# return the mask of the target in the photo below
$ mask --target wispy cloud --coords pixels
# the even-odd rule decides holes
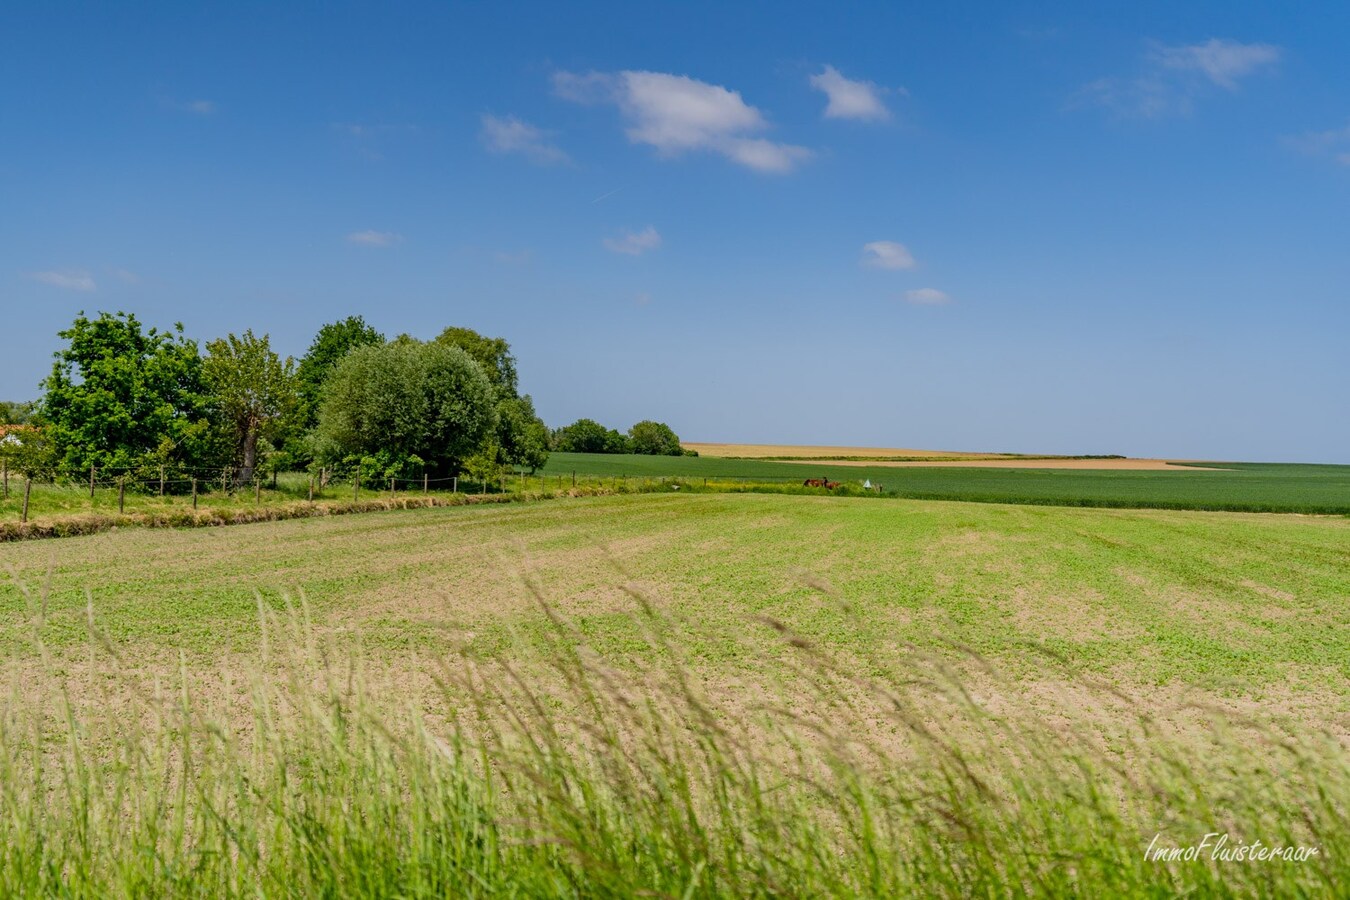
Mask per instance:
[[[1152,57],[1163,68],[1175,70],[1200,72],[1215,84],[1234,91],[1238,85],[1238,80],[1259,70],[1271,67],[1279,61],[1282,51],[1278,46],[1267,44],[1243,44],[1233,40],[1213,39],[1200,44],[1175,46],[1156,46]]]
[[[88,272],[76,270],[67,270],[63,271],[44,271],[29,273],[32,279],[41,283],[58,288],[83,292],[91,292],[96,290],[96,283]]]
[[[1186,45],[1152,44],[1145,55],[1140,71],[1133,76],[1101,78],[1086,85],[1071,99],[1071,105],[1091,105],[1103,107],[1122,117],[1156,118],[1168,115],[1189,115],[1198,99],[1217,87],[1231,92],[1239,89],[1241,80],[1272,69],[1279,62],[1283,51],[1276,45],[1260,43],[1246,44],[1227,39],[1211,39],[1201,43]]]
[[[684,76],[648,71],[579,74],[561,71],[552,76],[555,94],[572,102],[617,105],[627,124],[626,133],[631,141],[654,147],[661,156],[673,158],[692,151],[714,152],[758,172],[777,174],[790,172],[813,155],[808,148],[774,141],[758,136],[770,127],[762,111],[746,103],[737,91]]]
[[[905,245],[890,241],[875,241],[863,245],[863,264],[875,268],[894,270],[912,269],[916,263],[911,253]]]
[[[409,124],[338,122],[331,125],[332,130],[338,135],[359,155],[373,161],[380,161],[384,159],[384,149],[401,139],[420,134],[420,129],[417,125]]]
[[[489,151],[501,154],[519,154],[538,165],[550,165],[568,162],[569,156],[551,141],[552,133],[538,128],[514,116],[500,117],[484,113],[481,117],[480,140]]]
[[[885,121],[892,117],[882,98],[887,90],[872,82],[848,79],[832,66],[826,65],[822,72],[811,76],[809,80],[812,87],[826,94],[828,99],[824,114],[825,118],[852,119],[866,121]]]
[[[197,99],[184,101],[172,98],[161,98],[160,102],[167,109],[202,116],[211,116],[219,109],[214,101],[205,99]]]
[[[951,298],[948,294],[940,290],[932,288],[920,288],[907,291],[905,296],[908,303],[918,305],[943,305],[949,303]]]
[[[383,232],[372,230],[365,230],[347,234],[347,241],[354,244],[376,247],[388,247],[400,243],[403,239],[401,235],[393,232]]]
[[[636,256],[656,249],[661,246],[662,238],[653,226],[648,226],[640,232],[634,233],[626,231],[618,237],[608,237],[603,239],[602,245],[611,252]]]
[[[125,284],[132,285],[140,284],[141,279],[138,274],[125,269],[111,269],[109,274]]]
[[[1350,166],[1350,123],[1344,127],[1330,130],[1309,132],[1285,138],[1284,141],[1289,147],[1312,156],[1322,156],[1331,158],[1340,164]]]

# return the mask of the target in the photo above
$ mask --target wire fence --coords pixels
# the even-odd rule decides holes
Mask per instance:
[[[839,489],[842,483],[783,475],[705,474],[660,474],[505,471],[487,478],[462,475],[363,478],[360,473],[336,473],[324,467],[316,471],[257,471],[246,479],[238,469],[192,469],[163,467],[157,471],[143,467],[91,467],[88,471],[51,473],[48,478],[30,478],[11,470],[6,459],[0,459],[0,513],[20,511],[20,522],[28,522],[34,483],[59,493],[59,509],[66,512],[81,508],[126,510],[128,503],[141,507],[148,503],[188,504],[196,510],[201,502],[259,504],[290,501],[354,501],[411,494],[456,493],[477,494],[526,493],[552,494],[575,489],[626,492],[668,489],[724,488],[730,485],[771,484]],[[40,500],[51,506],[50,495]],[[867,486],[880,492],[881,485]]]

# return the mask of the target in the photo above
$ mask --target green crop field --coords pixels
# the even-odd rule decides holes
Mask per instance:
[[[799,483],[807,478],[826,477],[835,481],[882,484],[887,494],[911,498],[1083,506],[1350,514],[1350,466],[1218,462],[1198,464],[1215,469],[1156,471],[942,467],[835,466],[746,459],[557,453],[551,455],[545,472],[564,475],[651,477],[672,476],[719,481]]]
[[[81,873],[73,893],[238,894],[253,892],[434,895],[453,893],[616,896],[644,890],[675,896],[769,895],[783,879],[814,895],[1017,894],[1029,882],[1052,894],[1258,890],[1332,895],[1347,869],[1343,811],[1350,797],[1350,519],[1327,517],[686,491],[294,520],[217,529],[140,530],[0,545],[0,643],[11,693],[0,718],[0,781],[9,813],[0,823],[0,888],[11,894],[45,890],[54,870]],[[1177,845],[1224,827],[1251,837],[1319,845],[1316,863],[1267,868],[1144,864],[1142,852],[1156,832]]]

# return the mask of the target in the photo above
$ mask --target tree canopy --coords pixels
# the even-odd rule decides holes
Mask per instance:
[[[60,466],[68,470],[113,467],[131,467],[155,462],[197,463],[210,453],[212,436],[208,404],[196,342],[184,337],[181,323],[170,333],[144,328],[133,314],[104,312],[91,319],[80,313],[69,328],[58,333],[67,345],[57,352],[52,372],[43,383],[45,392],[39,410]]]
[[[326,380],[339,361],[355,347],[385,344],[384,335],[365,322],[362,316],[350,316],[339,321],[322,325],[306,353],[300,360],[295,373],[300,404],[298,420],[303,427],[312,427],[317,421],[321,392]]]
[[[212,395],[226,446],[231,447],[231,462],[236,470],[236,483],[243,484],[252,480],[257,465],[260,440],[270,440],[287,417],[294,413],[298,402],[294,360],[288,356],[284,361],[271,349],[269,336],[256,337],[250,328],[241,337],[233,334],[207,343],[208,354],[202,365],[204,380]]]
[[[492,384],[500,399],[516,398],[518,391],[518,378],[515,359],[510,350],[510,345],[504,339],[487,337],[471,329],[462,327],[448,327],[434,340],[438,343],[462,349],[479,365]]]
[[[563,452],[596,453],[629,453],[628,439],[617,430],[609,429],[592,419],[582,418],[567,426],[562,427],[555,432],[553,442],[554,449]]]
[[[649,420],[645,420],[635,424],[628,432],[630,452],[637,454],[679,456],[683,452],[679,438],[673,430],[666,424]]]
[[[410,341],[355,348],[341,360],[330,376],[320,406],[318,436],[324,454],[344,460],[374,459],[383,477],[414,475],[424,465],[435,471],[453,471],[492,434],[498,422],[494,389],[478,364],[459,347]]]

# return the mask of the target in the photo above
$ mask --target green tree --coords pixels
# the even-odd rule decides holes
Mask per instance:
[[[518,391],[518,378],[515,358],[511,353],[509,343],[501,338],[489,338],[469,328],[448,327],[434,340],[438,343],[461,348],[482,368],[500,399],[516,398]]]
[[[423,463],[438,471],[457,471],[463,460],[476,452],[492,436],[497,424],[496,399],[493,387],[479,365],[461,349],[443,344],[408,341],[356,348],[341,360],[328,380],[319,412],[318,438],[324,453],[335,460],[359,461],[364,458],[383,458],[389,475],[411,476]]]
[[[27,424],[31,423],[34,417],[36,403],[30,402],[0,401],[0,425]]]
[[[157,462],[197,465],[211,452],[209,419],[197,343],[184,337],[181,323],[171,332],[144,329],[134,315],[119,313],[88,318],[81,312],[69,328],[58,333],[67,345],[57,352],[52,372],[43,383],[45,393],[38,408],[56,465],[67,471],[114,467],[131,467]]]
[[[599,453],[629,453],[628,439],[616,430],[607,428],[593,420],[584,418],[557,430],[553,437],[553,449],[562,452]]]
[[[384,344],[385,339],[383,335],[365,322],[361,316],[350,316],[345,319],[322,326],[305,354],[299,361],[296,374],[300,405],[298,424],[304,428],[311,428],[316,424],[323,385],[340,360],[349,352],[357,347]]]
[[[270,441],[289,416],[294,415],[298,402],[294,360],[288,356],[284,361],[271,349],[269,336],[256,337],[249,328],[242,336],[230,335],[207,343],[208,355],[203,363],[204,380],[210,391],[223,436],[231,450],[231,462],[236,471],[235,484],[246,484],[252,481],[257,467],[260,441]]]
[[[630,452],[637,454],[677,456],[682,455],[680,440],[674,431],[666,424],[649,420],[645,420],[635,424],[628,433]]]
[[[526,467],[533,472],[544,466],[548,457],[549,434],[547,426],[536,414],[532,400],[528,394],[517,398],[503,399],[497,404],[498,422],[494,443],[499,462],[505,465]]]

